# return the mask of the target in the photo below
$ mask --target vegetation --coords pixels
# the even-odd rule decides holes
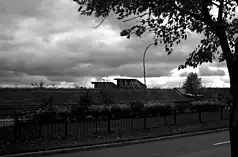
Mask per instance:
[[[199,93],[199,89],[202,87],[202,83],[201,78],[198,77],[197,73],[189,73],[183,85],[184,90],[185,88],[186,93],[193,94],[193,95],[197,95]]]
[[[35,120],[43,122],[48,122],[62,119],[63,118],[67,118],[79,120],[93,119],[98,120],[102,119],[106,120],[109,119],[134,118],[138,117],[140,118],[154,116],[164,116],[173,115],[176,111],[176,114],[181,114],[193,112],[215,112],[221,110],[223,110],[226,106],[224,103],[215,101],[199,101],[189,102],[185,105],[177,104],[172,106],[170,102],[165,103],[157,102],[150,102],[143,104],[138,101],[132,101],[126,104],[96,105],[90,105],[86,107],[79,106],[75,108],[75,105],[73,105],[69,108],[61,106],[54,105],[54,107],[50,108],[42,108],[38,109],[34,116]]]
[[[220,61],[226,61],[230,79],[230,86],[232,98],[232,104],[230,120],[230,135],[232,157],[237,157],[238,155],[238,107],[238,59],[238,41],[235,36],[238,32],[238,19],[236,15],[238,3],[238,0],[119,0],[115,1],[111,0],[72,0],[79,5],[78,11],[79,11],[81,15],[103,17],[102,22],[97,27],[101,25],[106,18],[112,12],[118,17],[116,18],[125,22],[132,21],[139,21],[134,23],[134,25],[121,31],[120,35],[129,38],[133,34],[140,37],[146,32],[152,33],[155,47],[159,43],[164,44],[167,54],[172,54],[174,45],[178,44],[187,39],[189,33],[194,32],[202,35],[203,38],[197,47],[189,56],[183,65],[179,66],[179,69],[184,68],[188,66],[195,67],[205,62],[212,62],[216,57]]]
[[[30,84],[35,88],[38,88],[43,89],[47,87],[47,85],[43,82],[42,81],[38,83],[36,82]]]

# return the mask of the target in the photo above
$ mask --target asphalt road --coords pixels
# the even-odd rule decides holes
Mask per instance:
[[[161,141],[142,144],[138,144],[134,145],[120,147],[106,148],[98,150],[78,152],[78,153],[65,154],[55,155],[51,155],[51,157],[226,157],[230,157],[230,151],[229,136],[228,132],[217,132],[219,133],[205,134],[206,135],[193,136],[168,140]]]

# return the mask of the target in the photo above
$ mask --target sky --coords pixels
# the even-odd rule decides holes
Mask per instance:
[[[114,15],[109,16],[100,27],[96,28],[91,27],[98,25],[102,19],[93,17],[82,16],[77,12],[78,6],[71,0],[21,0],[20,2],[16,0],[0,0],[0,17],[1,21],[0,26],[0,85],[5,87],[28,86],[34,82],[38,83],[42,81],[46,84],[54,84],[60,87],[68,87],[74,84],[85,87],[92,87],[91,81],[99,81],[103,79],[114,82],[113,78],[135,78],[143,82],[143,68],[142,59],[144,51],[147,45],[153,42],[150,34],[145,34],[142,38],[134,37],[128,39],[120,36],[120,31],[133,23],[124,23],[116,19]],[[203,86],[212,87],[229,87],[229,78],[225,63],[219,63],[215,61],[213,63],[205,64],[195,69],[189,68],[178,71],[177,69],[179,65],[183,64],[185,60],[194,49],[202,37],[192,32],[186,41],[175,47],[174,52],[168,57],[164,50],[164,46],[159,44],[157,47],[150,47],[147,52],[146,57],[146,68],[147,86],[151,88],[167,88],[180,87],[184,81],[189,72],[197,72],[202,79]]]

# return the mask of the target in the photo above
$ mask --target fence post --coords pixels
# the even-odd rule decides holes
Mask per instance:
[[[165,114],[165,126],[168,126],[167,117]]]
[[[98,133],[98,118],[96,116],[95,123],[95,133]]]
[[[15,111],[14,116],[14,140],[17,141],[17,137],[18,125],[17,115]]]
[[[147,122],[146,115],[144,115],[144,129],[147,129]]]
[[[202,120],[201,113],[202,115],[201,111],[198,112],[199,116],[199,123],[202,123]]]
[[[19,136],[21,142],[22,141],[23,141],[25,137],[24,136],[24,131],[22,131],[23,127],[23,117],[24,116],[20,115],[20,121],[19,125],[20,123],[19,127],[20,125],[19,129],[19,133],[20,137]]]
[[[110,117],[108,116],[107,120],[108,118],[108,133],[112,132],[111,131],[110,127],[111,129],[110,122]]]
[[[178,124],[177,123],[177,122],[176,109],[174,111],[174,125]]]
[[[223,120],[223,108],[222,106],[220,110],[221,116],[221,120]]]
[[[65,137],[69,136],[68,135],[68,117],[66,117],[65,120]]]

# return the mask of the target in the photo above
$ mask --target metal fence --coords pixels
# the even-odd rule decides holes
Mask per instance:
[[[167,116],[159,116],[138,118],[124,119],[117,119],[95,120],[77,120],[73,121],[65,120],[56,121],[53,123],[40,123],[34,120],[29,120],[25,119],[23,120],[15,118],[16,119],[0,119],[0,141],[10,140],[11,141],[23,141],[27,139],[35,138],[54,139],[52,138],[71,136],[83,136],[94,135],[107,134],[121,132],[132,132],[141,131],[145,129],[157,128],[161,128],[170,126],[192,124],[199,123],[203,123],[211,121],[216,121],[225,120],[229,119],[228,110],[221,110],[223,111],[209,112],[190,113],[182,114],[175,114]]]

